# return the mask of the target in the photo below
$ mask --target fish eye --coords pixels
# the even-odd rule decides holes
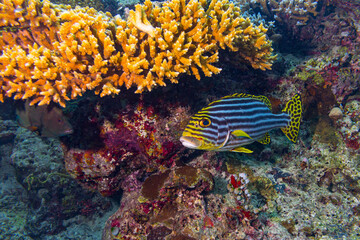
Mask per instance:
[[[207,118],[204,118],[200,120],[200,126],[202,127],[206,127],[210,126],[211,122],[211,120]]]

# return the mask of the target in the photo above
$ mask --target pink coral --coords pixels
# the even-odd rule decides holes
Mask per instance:
[[[167,118],[159,117],[153,107],[147,107],[141,102],[133,106],[130,105],[124,109],[116,111],[110,114],[108,113],[110,117],[101,116],[101,110],[98,105],[96,111],[99,116],[91,118],[91,121],[98,121],[100,125],[100,132],[98,140],[102,143],[98,144],[99,148],[85,149],[80,149],[76,148],[66,149],[65,162],[67,171],[84,186],[97,191],[106,196],[112,195],[121,188],[127,191],[132,191],[140,188],[140,180],[149,173],[158,171],[159,167],[165,168],[173,166],[177,157],[177,153],[182,147],[175,135],[171,135],[164,132],[170,120],[174,127],[172,130],[179,128],[181,119],[177,117],[175,110],[168,114]]]

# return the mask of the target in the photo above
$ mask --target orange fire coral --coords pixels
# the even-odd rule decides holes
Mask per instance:
[[[88,90],[93,90],[101,96],[118,94],[122,85],[128,87],[137,86],[137,93],[152,89],[155,85],[165,86],[165,78],[176,84],[181,73],[193,74],[200,80],[200,69],[207,77],[222,70],[212,65],[218,61],[218,48],[236,51],[255,68],[269,69],[275,57],[271,55],[271,44],[266,38],[266,29],[261,26],[253,26],[249,19],[242,18],[237,7],[225,0],[212,0],[209,5],[206,0],[175,0],[164,3],[162,7],[155,6],[148,0],[142,5],[137,5],[135,11],[131,11],[127,21],[87,8],[75,8],[53,5],[49,1],[29,0],[0,0],[0,102],[4,96],[16,99],[32,99],[31,104],[47,105],[52,101],[64,106],[66,101],[75,98]]]

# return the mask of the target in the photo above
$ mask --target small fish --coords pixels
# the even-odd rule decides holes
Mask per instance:
[[[264,96],[258,96],[241,93],[237,93],[222,98],[209,104],[208,106],[202,109],[191,118],[180,139],[183,145],[188,148],[212,151],[226,151],[250,153],[254,152],[241,146],[257,141],[264,144],[270,143],[269,131],[276,128],[280,128],[291,142],[296,142],[299,130],[302,111],[302,106],[300,94],[295,94],[287,104],[281,114],[273,114],[271,111],[271,104],[268,98]]]
[[[19,125],[32,131],[37,132],[40,136],[45,137],[52,137],[54,138],[72,133],[73,129],[69,122],[68,122],[61,109],[57,107],[52,105],[45,106],[30,106],[29,101],[25,101],[25,106],[16,109],[17,119]]]

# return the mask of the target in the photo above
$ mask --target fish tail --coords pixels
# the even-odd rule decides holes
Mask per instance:
[[[290,117],[290,121],[286,127],[282,128],[281,129],[288,139],[294,143],[296,142],[299,130],[302,113],[302,105],[301,98],[300,94],[295,94],[290,101],[288,101],[284,109],[283,108],[283,112],[287,113]]]

